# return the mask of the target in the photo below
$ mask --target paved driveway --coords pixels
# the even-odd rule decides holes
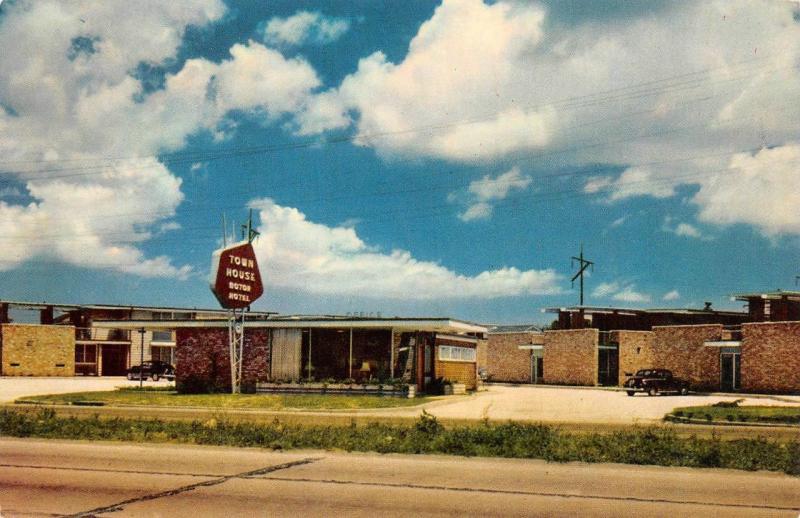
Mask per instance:
[[[668,396],[651,397],[644,395],[629,397],[624,392],[589,388],[490,385],[487,390],[472,395],[448,397],[423,405],[426,411],[440,418],[455,419],[481,419],[486,417],[494,421],[511,420],[553,423],[602,423],[615,424],[650,423],[659,421],[674,408],[680,406],[705,405],[744,398],[743,405],[800,405],[800,397],[792,396],[778,398],[712,395]],[[103,391],[122,386],[138,386],[138,381],[129,381],[121,377],[30,378],[16,377],[0,377],[0,403],[8,403],[25,396],[86,391]],[[336,415],[356,414],[360,416],[394,416],[415,417],[420,414],[420,407],[354,411],[312,411],[307,414]],[[161,379],[159,382],[146,381],[144,386],[165,386],[170,383]]]
[[[437,417],[459,419],[479,419],[487,417],[493,420],[526,420],[530,421],[582,423],[590,422],[621,423],[647,423],[658,421],[675,407],[712,404],[721,401],[732,401],[744,397],[743,405],[800,405],[800,398],[783,398],[779,400],[767,398],[748,398],[741,396],[700,395],[651,397],[644,395],[629,396],[620,391],[558,387],[514,386],[490,385],[486,391],[461,398],[452,398],[452,402],[431,404],[426,410]]]
[[[138,386],[139,381],[129,381],[123,377],[0,377],[0,403],[10,403],[17,399],[34,395],[67,393],[74,392],[101,391],[113,390],[117,387],[128,386]],[[169,382],[163,380],[158,382],[145,381],[144,386],[166,386]]]

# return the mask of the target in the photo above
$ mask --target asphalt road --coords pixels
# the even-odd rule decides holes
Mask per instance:
[[[636,516],[797,516],[800,512],[800,479],[779,474],[602,464],[554,464],[527,460],[333,453],[316,451],[280,452],[230,448],[51,441],[1,438],[0,443],[0,514],[5,518],[15,516],[294,516]]]

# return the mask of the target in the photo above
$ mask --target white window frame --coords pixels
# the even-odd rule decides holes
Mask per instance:
[[[476,349],[474,348],[445,345],[440,345],[438,348],[439,361],[459,362],[472,363],[476,363]]]

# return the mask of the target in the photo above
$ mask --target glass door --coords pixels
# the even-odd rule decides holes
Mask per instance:
[[[741,363],[740,359],[741,355],[738,353],[722,353],[720,356],[721,360],[720,377],[720,389],[723,391],[734,391],[739,390],[740,384],[740,377]]]

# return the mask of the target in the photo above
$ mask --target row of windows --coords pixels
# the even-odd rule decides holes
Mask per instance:
[[[76,344],[75,349],[75,363],[97,363],[97,349],[96,345],[90,344]],[[175,361],[175,347],[151,346],[151,358],[154,360],[160,360],[174,365]]]
[[[439,346],[439,359],[442,361],[459,361],[476,362],[476,350],[472,348],[452,346]]]
[[[87,344],[76,344],[75,353],[75,363],[96,363],[96,346]]]
[[[152,360],[158,360],[174,365],[175,363],[175,347],[167,347],[151,346],[151,356]]]
[[[159,342],[169,342],[174,341],[172,331],[152,331],[152,341]]]

